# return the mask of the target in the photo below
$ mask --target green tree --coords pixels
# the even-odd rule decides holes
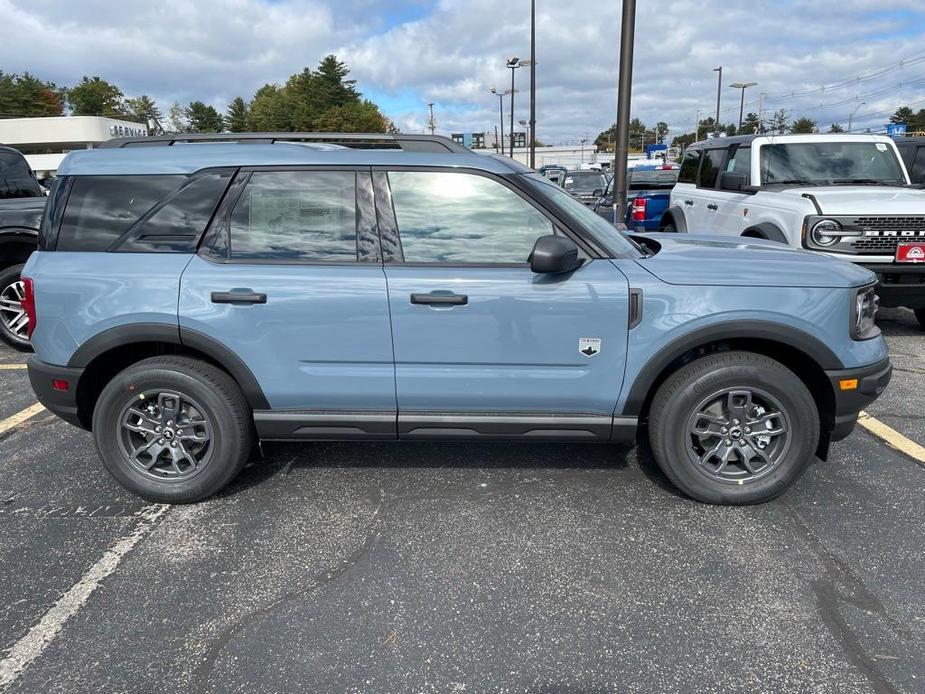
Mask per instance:
[[[658,121],[654,129],[654,134],[655,142],[659,144],[663,144],[666,140],[669,133],[669,127],[666,122]]]
[[[594,142],[599,151],[606,152],[610,152],[614,151],[617,125],[615,122],[611,127],[603,131],[598,135]]]
[[[769,129],[771,133],[780,134],[784,134],[788,131],[789,125],[790,113],[784,109],[780,109],[773,114],[770,121]]]
[[[646,132],[646,127],[643,121],[637,117],[631,120],[628,127],[629,135],[629,149],[642,149],[643,144]]]
[[[162,125],[163,115],[155,102],[148,95],[142,95],[138,97],[125,99],[125,104],[126,118],[133,121],[144,124],[148,129],[149,133],[154,134],[161,134],[165,131]]]
[[[390,132],[390,126],[394,127],[390,122],[379,110],[375,104],[367,100],[363,100],[327,109],[316,121],[316,130],[323,132]]]
[[[674,137],[671,144],[672,147],[678,147],[684,149],[697,140],[695,135],[692,131],[691,133],[682,134]]]
[[[903,123],[907,124],[915,117],[911,108],[907,106],[901,106],[896,111],[889,119],[890,123],[895,124]]]
[[[749,112],[744,119],[741,128],[738,129],[738,134],[746,135],[747,134],[755,134],[761,132],[761,123],[759,115],[755,113]]]
[[[828,131],[830,133],[844,133],[845,131],[843,127],[838,123],[832,123]]]
[[[810,134],[817,131],[817,121],[805,117],[801,117],[794,121],[790,126],[790,132],[796,134]]]
[[[275,85],[267,84],[260,88],[256,93],[250,104],[248,126],[249,130],[270,132],[283,131],[293,131],[292,109],[289,102],[281,88]]]
[[[236,97],[228,106],[225,115],[226,126],[230,132],[243,132],[248,130],[248,124],[249,108],[247,103],[242,97]]]
[[[224,121],[222,117],[215,108],[200,101],[193,101],[185,109],[185,114],[189,127],[189,132],[219,133],[224,130]]]
[[[67,90],[67,100],[73,115],[82,116],[96,116],[121,117],[125,115],[124,95],[121,89],[97,76],[91,77],[84,76],[79,84]]]
[[[63,91],[52,83],[44,81],[26,72],[21,75],[13,73],[5,73],[0,69],[0,118],[59,116],[63,114]]]
[[[186,108],[175,102],[170,106],[168,115],[171,131],[177,133],[186,133],[191,131]]]

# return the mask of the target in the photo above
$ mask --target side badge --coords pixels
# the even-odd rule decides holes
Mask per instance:
[[[579,338],[579,352],[588,357],[593,357],[600,353],[602,345],[602,340],[599,338]]]

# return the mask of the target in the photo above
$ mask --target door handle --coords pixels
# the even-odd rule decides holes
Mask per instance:
[[[686,200],[685,199],[684,204],[688,206],[693,206],[694,204],[695,203],[691,200]]]
[[[410,297],[411,303],[415,305],[455,306],[461,306],[468,305],[468,295],[448,294],[426,293],[412,293]]]
[[[257,293],[244,290],[246,291],[213,292],[211,295],[211,301],[215,304],[267,304],[267,295],[264,293]]]
[[[718,211],[718,205],[716,204],[708,204],[707,207],[708,209],[716,211],[717,209]]]

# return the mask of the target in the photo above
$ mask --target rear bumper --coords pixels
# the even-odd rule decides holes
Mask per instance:
[[[877,399],[883,392],[891,380],[892,368],[891,362],[887,359],[874,365],[858,368],[825,372],[832,385],[835,397],[835,417],[834,426],[831,436],[831,441],[840,441],[850,435],[856,426],[859,413]],[[841,382],[857,380],[856,388],[842,390]]]
[[[35,355],[28,360],[28,372],[32,388],[41,404],[51,412],[69,423],[82,428],[86,428],[81,422],[78,412],[77,397],[78,384],[84,369],[57,366],[47,364],[39,360]],[[67,390],[60,390],[53,387],[53,381],[62,381],[67,382],[68,386]]]
[[[882,307],[905,307],[913,309],[925,308],[925,264],[871,264],[859,263],[859,265],[875,273],[878,280],[877,292]]]

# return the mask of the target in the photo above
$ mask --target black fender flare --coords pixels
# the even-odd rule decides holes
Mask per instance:
[[[742,233],[742,237],[756,237],[778,242],[787,245],[791,245],[781,229],[774,224],[765,222],[748,228]]]
[[[653,387],[664,370],[684,354],[701,346],[719,341],[742,339],[755,339],[776,343],[799,350],[815,361],[822,370],[837,370],[845,368],[840,359],[822,341],[800,329],[774,322],[758,320],[738,320],[733,323],[701,327],[676,339],[664,347],[649,359],[634,380],[621,415],[640,416]]]
[[[660,228],[669,222],[674,224],[678,233],[687,233],[688,231],[683,211],[679,206],[673,206],[666,210],[663,214],[660,221]]]
[[[76,350],[67,364],[68,368],[85,368],[99,356],[113,349],[133,344],[162,343],[188,347],[204,354],[214,361],[232,376],[241,388],[251,408],[255,410],[270,410],[270,406],[256,378],[244,362],[230,349],[218,341],[198,331],[173,324],[144,323],[119,326],[103,331],[85,342]]]

